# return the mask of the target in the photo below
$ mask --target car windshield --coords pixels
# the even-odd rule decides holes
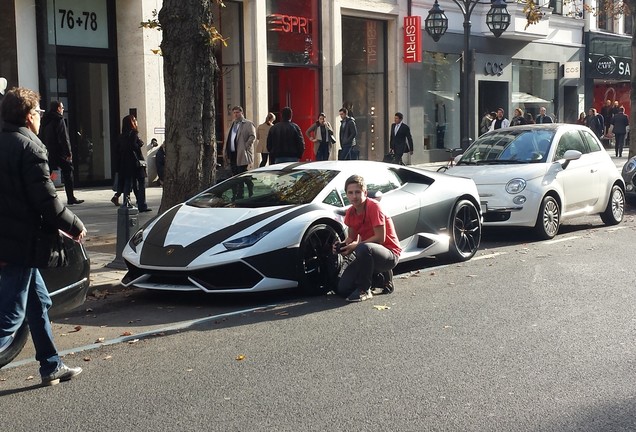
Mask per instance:
[[[310,203],[338,173],[338,171],[313,169],[295,170],[282,170],[247,172],[218,184],[189,200],[186,204],[202,208],[217,208],[221,207],[236,208],[254,208],[287,205],[297,205]]]
[[[538,163],[546,162],[555,131],[555,130],[511,128],[502,131],[489,133],[481,137],[470,146],[460,159],[458,165],[515,164]]]

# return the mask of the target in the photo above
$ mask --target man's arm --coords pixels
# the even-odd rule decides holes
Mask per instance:
[[[406,134],[406,138],[408,143],[410,154],[413,154],[414,149],[414,145],[412,135],[410,129],[411,128],[407,126],[409,125],[405,125],[406,127],[406,131],[405,129]]]

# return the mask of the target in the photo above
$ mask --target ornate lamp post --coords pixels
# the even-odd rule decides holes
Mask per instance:
[[[461,145],[463,149],[467,148],[471,141],[470,132],[470,102],[473,92],[471,87],[472,59],[470,51],[471,15],[476,5],[483,2],[477,0],[452,0],[460,9],[464,18],[464,46],[462,58],[460,93],[460,125]],[[486,16],[486,24],[495,37],[499,37],[509,26],[511,17],[507,10],[506,0],[491,0],[491,7]],[[436,43],[444,35],[448,28],[448,19],[439,5],[436,0],[425,21],[425,29]]]

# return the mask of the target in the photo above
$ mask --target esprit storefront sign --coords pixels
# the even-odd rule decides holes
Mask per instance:
[[[48,2],[48,42],[52,45],[97,48],[108,48],[108,23],[107,4],[106,0],[85,1],[81,0],[58,0]]]
[[[404,18],[404,63],[420,63],[422,59],[421,32],[421,16],[408,16]]]
[[[267,32],[267,48],[268,62],[290,65],[315,66],[319,65],[320,42],[319,33],[317,0],[268,0],[266,6]]]

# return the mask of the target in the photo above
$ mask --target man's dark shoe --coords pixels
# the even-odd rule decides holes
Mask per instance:
[[[392,281],[393,277],[392,269],[388,271],[382,273],[384,280],[384,285],[382,290],[382,294],[389,294],[393,293],[394,290],[394,286]]]
[[[139,210],[139,212],[149,212],[154,211],[150,208],[146,208],[142,210]]]
[[[111,198],[111,202],[116,206],[120,206],[119,199],[120,198],[116,195]]]
[[[68,201],[68,205],[72,205],[85,203],[84,202],[84,200],[78,199],[73,199],[75,200]]]
[[[58,369],[51,374],[42,377],[42,386],[50,386],[58,384],[62,381],[67,381],[78,375],[82,372],[82,367],[77,367],[71,368],[62,363],[58,368]]]
[[[358,289],[355,290],[355,291],[348,296],[346,300],[350,302],[359,302],[370,299],[374,296],[373,295],[370,289],[362,291]]]

